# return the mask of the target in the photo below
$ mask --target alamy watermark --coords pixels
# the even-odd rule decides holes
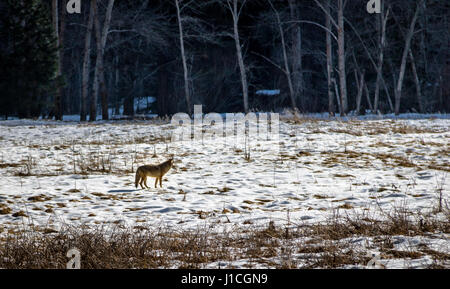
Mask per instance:
[[[368,13],[372,14],[375,13],[381,13],[381,0],[369,0],[366,7]]]
[[[69,258],[71,258],[67,264],[66,263],[66,268],[69,269],[80,269],[81,267],[81,255],[79,250],[75,248],[73,248],[69,250],[66,255]]]
[[[211,149],[219,153],[228,148],[245,151],[253,150],[257,147],[267,152],[268,157],[277,157],[279,152],[280,128],[278,113],[258,113],[250,112],[246,114],[240,113],[228,113],[224,114],[210,113],[203,115],[201,105],[195,105],[193,119],[187,113],[176,113],[171,119],[171,124],[174,128],[171,137],[171,142],[179,144],[178,147],[191,152],[200,152],[205,148],[204,145],[208,144],[208,150],[212,153]]]
[[[380,262],[380,255],[376,254],[369,253],[368,252],[367,257],[371,257],[373,259],[369,260],[369,261],[366,266],[367,269],[383,269],[387,268]]]
[[[81,12],[81,0],[69,0],[67,4],[66,9],[69,14],[75,14],[73,13],[80,14]]]
[[[67,4],[66,9],[69,14],[75,14],[73,13],[80,14],[81,12],[81,0],[69,0]],[[367,12],[371,14],[376,13],[381,13],[381,0],[369,0],[367,3],[366,8]]]

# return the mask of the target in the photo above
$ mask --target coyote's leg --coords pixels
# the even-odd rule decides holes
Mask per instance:
[[[144,178],[141,178],[139,184],[140,185],[143,190],[144,188],[143,186]]]
[[[159,183],[161,188],[162,188],[162,175],[159,179]]]
[[[155,179],[155,188],[157,188],[158,178],[157,176]]]
[[[144,179],[144,184],[147,189],[149,188],[146,182],[147,178],[146,176]]]

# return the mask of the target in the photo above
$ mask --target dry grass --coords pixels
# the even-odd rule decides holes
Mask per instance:
[[[320,152],[321,161],[321,165],[325,167],[335,167],[343,164],[347,167],[352,168],[359,168],[376,167],[374,162],[381,161],[385,167],[399,168],[397,167],[415,168],[418,170],[427,169],[431,169],[440,171],[449,172],[450,168],[449,164],[438,163],[434,160],[424,161],[417,161],[410,157],[392,153],[378,152],[363,152],[348,150],[344,152],[334,151],[324,151]],[[337,174],[336,177],[340,177]]]
[[[382,123],[375,121],[363,121],[351,120],[353,121],[343,122],[344,126],[343,128],[330,128],[328,131],[338,133],[344,133],[355,136],[371,135],[392,134],[417,134],[434,133],[438,133],[443,132],[442,129],[436,129],[425,127],[420,127],[408,125],[394,120],[389,121],[385,121]]]
[[[21,164],[17,163],[0,163],[0,168],[16,168],[21,166]]]
[[[267,227],[248,227],[218,233],[205,226],[196,230],[181,230],[166,228],[158,228],[142,225],[127,228],[118,224],[98,227],[94,229],[85,227],[65,227],[59,231],[50,227],[42,228],[35,227],[33,231],[11,230],[0,239],[0,268],[65,268],[68,259],[65,255],[70,248],[77,248],[81,253],[81,268],[204,268],[209,264],[220,261],[220,267],[233,267],[233,261],[246,260],[245,267],[296,268],[337,268],[345,266],[365,266],[370,259],[365,249],[353,244],[349,239],[362,236],[374,238],[374,242],[385,259],[405,258],[416,259],[426,255],[432,256],[436,261],[432,267],[437,268],[443,267],[449,259],[449,254],[432,250],[423,244],[417,248],[405,251],[395,249],[390,236],[404,235],[411,236],[421,235],[426,236],[432,233],[450,233],[450,218],[445,222],[439,221],[430,215],[424,216],[415,215],[402,209],[397,209],[389,213],[386,221],[376,221],[365,216],[341,217],[337,213],[326,222],[318,224],[302,224],[286,226],[276,226],[271,221]]]
[[[317,162],[326,167],[332,167],[343,164],[350,168],[359,168],[376,167],[374,161],[379,160],[388,166],[438,170],[448,172],[450,167],[442,157],[448,155],[449,150],[445,143],[440,143],[427,140],[425,135],[418,140],[410,140],[404,143],[389,143],[376,139],[379,134],[425,134],[442,132],[442,128],[438,129],[434,128],[408,125],[398,121],[362,121],[352,120],[343,122],[337,127],[322,124],[331,120],[322,120],[299,116],[289,119],[285,122],[301,125],[300,130],[309,133],[324,133],[331,132],[348,134],[352,136],[345,144],[345,150],[341,152],[337,151],[323,152],[314,159],[315,151],[305,150],[282,154],[280,159],[287,160],[297,160],[302,159],[302,163],[307,165]],[[4,162],[1,156],[0,161],[0,169],[6,174],[22,177],[35,176],[39,177],[77,174],[86,176],[92,174],[107,174],[120,175],[132,173],[140,165],[152,158],[157,157],[153,149],[142,151],[135,148],[141,144],[152,145],[170,143],[170,136],[164,130],[157,133],[151,133],[147,135],[124,137],[117,137],[113,134],[106,133],[107,127],[100,125],[84,124],[80,126],[93,126],[93,135],[102,135],[102,138],[95,139],[91,138],[71,140],[66,140],[45,144],[28,144],[30,155],[26,156],[21,160]],[[375,140],[369,147],[383,149],[397,150],[397,152],[368,152],[366,148],[360,146],[360,136],[374,136]],[[37,157],[41,151],[54,152],[58,155],[64,155],[64,161],[55,159],[50,162],[40,163],[41,157]],[[433,147],[433,151],[424,160],[422,152],[401,152],[402,147]],[[168,123],[167,119],[156,119],[149,122],[117,122],[113,126],[136,124],[154,126],[163,123]],[[244,158],[250,161],[250,148],[244,150],[236,149],[236,154],[244,154]],[[135,144],[134,152],[131,147],[123,148]],[[297,134],[291,133],[291,138]],[[186,169],[180,168],[181,172]]]
[[[6,204],[0,203],[0,215],[6,215],[11,213],[12,211],[12,209],[5,205]]]
[[[29,155],[18,163],[0,163],[0,169],[4,169],[4,173],[20,177],[28,177],[32,176],[39,177],[46,177],[62,175],[80,175],[85,176],[93,174],[102,174],[121,175],[133,173],[138,166],[148,162],[157,156],[149,152],[126,151],[111,149],[106,150],[102,147],[105,144],[98,144],[100,145],[83,150],[74,148],[68,149],[62,145],[56,146],[59,150],[66,150],[65,159],[64,161],[56,159],[49,164],[40,164],[38,158]]]

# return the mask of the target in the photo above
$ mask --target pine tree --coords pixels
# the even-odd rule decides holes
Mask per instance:
[[[4,115],[13,114],[21,117],[37,117],[51,106],[49,99],[60,81],[55,78],[57,66],[55,42],[49,7],[41,0],[23,1],[7,0],[3,8],[7,13],[1,13],[0,26],[0,64],[0,92],[0,112]]]

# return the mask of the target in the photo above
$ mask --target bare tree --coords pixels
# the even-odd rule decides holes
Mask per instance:
[[[408,56],[410,60],[411,64],[411,68],[413,75],[414,82],[416,87],[416,91],[417,101],[419,106],[419,110],[422,114],[424,112],[424,108],[423,104],[421,88],[420,82],[416,67],[414,55],[413,55],[411,47],[410,47],[408,52]],[[393,17],[397,25],[400,30],[402,36],[405,37],[405,34],[395,14],[393,14]]]
[[[346,18],[344,18],[344,20],[347,24],[353,31],[355,35],[359,40],[367,55],[368,60],[369,60],[373,67],[375,71],[378,71],[378,67],[374,60],[361,35],[351,22]],[[385,92],[387,96],[388,102],[392,112],[393,110],[394,112],[394,107],[393,107],[388,88],[382,74],[380,74],[380,79],[383,85]],[[368,101],[369,105],[372,102]],[[373,110],[373,108],[371,105],[371,110]],[[367,82],[365,82],[366,86]]]
[[[345,43],[344,20],[344,5],[343,0],[337,0],[338,5],[337,7],[338,21],[336,22],[333,18],[330,12],[329,6],[330,2],[326,3],[326,7],[319,2],[319,0],[314,0],[316,4],[320,7],[325,14],[329,16],[329,20],[338,31],[338,40],[337,38],[338,46],[338,60],[339,76],[340,90],[339,99],[340,97],[339,106],[341,116],[346,114],[348,110],[347,91],[346,79],[345,62]]]
[[[58,88],[54,100],[54,105],[53,112],[56,120],[62,120],[62,106],[61,97],[62,89],[59,87],[62,74],[62,66],[61,41],[59,25],[59,8],[58,0],[52,0],[52,18],[55,35],[56,43],[56,47],[58,47],[57,55],[57,59],[58,67],[56,75],[57,83]]]
[[[326,44],[327,66],[327,81],[328,103],[328,109],[330,117],[335,115],[334,99],[332,85],[333,71],[332,47],[331,36],[331,31],[330,10],[329,5],[330,7],[330,0],[328,0],[325,6],[326,11],[325,15],[326,19]]]
[[[66,5],[62,5],[61,6],[60,28],[59,33],[59,45],[60,49],[58,74],[61,79],[60,78],[60,83],[58,87],[57,100],[58,110],[57,108],[58,113],[57,115],[59,120],[62,120],[63,114],[63,109],[64,89],[65,83],[62,82],[63,68],[65,51],[64,47],[65,23]],[[61,1],[65,4],[66,1]]]
[[[84,54],[82,73],[82,89],[81,108],[80,121],[86,121],[87,109],[87,104],[89,89],[88,84],[89,86],[89,78],[91,46],[91,41],[92,35],[91,37],[93,27],[94,11],[94,7],[96,4],[96,0],[90,0],[90,9],[85,39]]]
[[[384,54],[385,41],[386,37],[386,27],[387,21],[389,14],[389,7],[385,15],[384,10],[384,4],[382,4],[381,8],[381,12],[379,17],[379,23],[380,25],[378,27],[380,31],[380,36],[378,49],[379,51],[377,67],[377,76],[375,85],[374,106],[373,108],[375,113],[377,112],[378,108],[379,96],[380,86],[380,82],[382,75],[382,70]]]
[[[366,80],[362,81],[359,79],[358,75],[365,75],[365,70],[360,68],[356,59],[355,53],[353,53],[353,58],[355,65],[356,70],[355,73],[355,77],[357,85],[358,92],[356,101],[357,109],[357,111],[358,115],[361,111],[360,107],[361,105],[362,91],[361,92],[360,89],[365,91],[364,92],[366,97],[367,104],[370,110],[370,111],[374,111],[373,108],[372,101],[371,103],[370,95]]]
[[[98,11],[97,0],[94,0],[93,11],[94,9],[94,20],[95,30],[97,55],[93,83],[93,87],[90,102],[90,112],[89,121],[95,121],[97,117],[97,102],[99,86],[99,79],[100,65],[102,65],[103,58],[100,56],[102,52],[101,49],[101,42],[100,29],[100,25]]]
[[[369,91],[367,86],[367,82],[364,82],[364,89],[366,97],[367,102],[370,110],[373,111],[373,107],[371,102],[370,97]]]
[[[404,77],[407,58],[410,48],[411,41],[414,33],[415,28],[415,24],[417,20],[420,8],[423,4],[425,0],[421,0],[417,5],[413,18],[411,21],[410,26],[405,38],[405,43],[403,52],[402,57],[397,84],[395,90],[395,114],[398,115],[400,111],[400,107],[401,95]]]
[[[342,108],[341,115],[346,115],[348,110],[347,91],[346,77],[345,60],[345,37],[344,32],[345,34],[344,27],[344,5],[343,0],[338,0],[338,58],[340,86],[340,92],[341,104]]]
[[[246,0],[241,3],[240,7],[238,7],[238,0],[227,0],[227,6],[232,16],[233,22],[233,36],[235,43],[238,62],[240,70],[242,89],[243,96],[244,110],[247,113],[249,109],[248,100],[248,86],[246,73],[246,69],[243,58],[242,50],[239,37],[239,31],[238,27],[239,19],[240,15],[245,4]]]
[[[115,95],[114,102],[114,114],[120,115],[120,110],[119,91],[120,76],[119,61],[119,56],[117,55],[115,55],[114,60],[114,97]]]
[[[358,115],[360,114],[361,106],[361,100],[365,82],[365,71],[363,70],[360,76],[358,87],[358,91],[356,99],[356,115]],[[356,78],[356,81],[358,81],[358,78]],[[357,77],[356,71],[355,74]]]
[[[294,90],[295,100],[299,99],[301,107],[304,111],[306,109],[305,105],[304,88],[303,67],[302,54],[302,32],[301,27],[299,22],[294,24],[291,38],[292,44],[290,49],[291,53],[292,69],[292,79]],[[299,12],[300,10],[298,6],[300,1],[290,0],[288,2],[289,6],[290,14],[291,21],[295,21],[300,20]]]
[[[338,86],[335,78],[333,77],[331,80],[331,81],[333,84],[335,92],[336,98],[337,103],[339,108],[341,108],[341,106],[339,92]]]
[[[269,3],[275,15],[277,20],[277,24],[279,31],[281,39],[282,51],[283,52],[284,68],[282,70],[285,74],[288,82],[291,104],[293,111],[297,110],[296,100],[296,96],[292,82],[292,77],[291,72],[289,67],[289,63],[286,50],[286,44],[284,36],[284,32],[282,26],[279,13],[278,12],[273,5],[271,1],[272,0],[268,0]]]
[[[181,54],[183,66],[185,89],[185,94],[187,109],[189,115],[192,115],[192,109],[190,95],[189,83],[188,70],[187,66],[185,50],[184,45],[183,30],[181,14],[181,10],[185,7],[183,7],[182,6],[180,10],[179,0],[175,0],[176,7],[177,11],[177,16],[179,32],[179,37]]]
[[[361,110],[361,102],[363,90],[366,90],[367,96],[368,94],[368,89],[365,80],[365,70],[360,68],[356,59],[356,57],[354,52],[353,50],[352,56],[354,63],[355,67],[354,71],[355,77],[355,81],[357,86],[356,107],[356,115],[359,115]],[[369,103],[370,107],[372,107],[370,104],[370,100]]]
[[[98,9],[97,5],[94,5],[94,17],[95,29],[97,48],[97,54],[95,70],[94,77],[94,82],[93,93],[91,101],[90,121],[95,121],[97,113],[97,99],[99,91],[99,87],[101,88],[102,112],[102,116],[103,120],[109,119],[108,110],[108,100],[106,87],[104,73],[104,63],[103,65],[104,52],[107,38],[114,4],[114,0],[109,0],[103,26],[103,31],[101,32]]]
[[[18,67],[15,83],[6,83],[6,89],[10,89],[7,102],[0,98],[0,112],[23,117],[33,117],[42,114],[59,119],[66,114],[80,113],[80,120],[111,117],[111,109],[131,116],[145,112],[134,108],[135,99],[150,95],[155,96],[155,103],[149,103],[147,110],[165,115],[181,110],[192,113],[195,101],[201,101],[207,110],[224,111],[259,109],[281,109],[283,105],[305,111],[327,111],[331,116],[350,111],[378,113],[413,111],[448,111],[448,46],[450,35],[445,1],[382,1],[381,13],[368,15],[364,6],[345,0],[312,0],[312,6],[298,0],[266,0],[262,1],[228,0],[115,1],[107,0],[84,0],[83,15],[66,15],[67,0],[51,0],[42,5],[42,12],[48,12],[52,46],[55,52],[39,47],[42,35],[31,35],[35,26],[7,4],[0,4],[1,18],[8,20],[3,24],[26,28],[30,35],[5,27],[12,35],[0,33],[1,58],[8,60],[10,48],[27,55],[26,47],[17,42],[22,35],[28,39],[27,44],[36,49],[34,60],[44,63],[56,62],[49,69],[52,87],[40,80],[46,70],[40,69],[35,74],[30,60],[17,67],[18,56],[11,55],[11,69],[8,61],[4,61],[2,75],[11,75]],[[259,96],[252,100],[251,91],[280,86],[280,81],[285,90],[281,97]],[[278,71],[266,69],[264,61],[270,62]],[[25,7],[27,1],[20,0],[19,6]],[[26,69],[30,72],[30,78],[25,78]],[[90,111],[91,97],[94,113]],[[106,10],[111,5],[112,15]],[[353,62],[352,53],[358,62]]]
[[[415,61],[411,48],[409,50],[409,56],[411,64],[412,74],[413,72],[413,77],[416,88],[416,92],[417,100],[419,107],[419,111],[420,113],[424,113],[425,112],[424,105],[422,97],[421,87],[419,78],[416,66]]]

